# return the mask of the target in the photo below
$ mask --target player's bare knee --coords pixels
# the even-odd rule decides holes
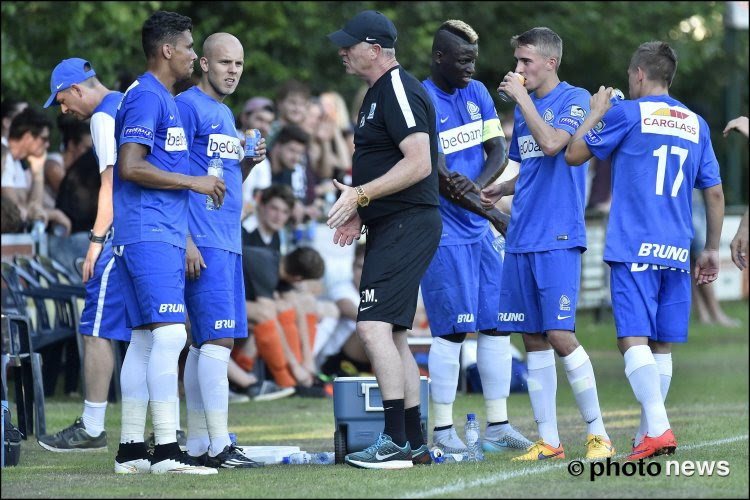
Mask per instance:
[[[523,339],[524,345],[527,352],[531,352],[548,350],[552,348],[546,336],[541,334],[533,334],[523,333]]]
[[[577,340],[574,332],[563,330],[551,330],[546,332],[548,341],[555,351],[560,356],[566,356],[573,352],[580,344]]]

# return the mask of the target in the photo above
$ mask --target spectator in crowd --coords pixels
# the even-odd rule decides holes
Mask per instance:
[[[23,111],[28,105],[28,103],[24,101],[20,101],[13,98],[7,98],[2,101],[1,107],[2,109],[2,143],[7,147],[7,139],[9,134],[11,122],[15,116]]]
[[[420,421],[420,383],[418,367],[408,344],[406,330],[412,327],[418,298],[419,283],[438,246],[442,225],[438,204],[436,120],[434,107],[421,83],[398,64],[395,53],[396,29],[392,22],[380,12],[369,10],[358,14],[347,22],[342,29],[327,36],[336,45],[346,71],[364,80],[369,88],[359,112],[355,137],[356,150],[353,159],[353,187],[333,181],[342,194],[328,213],[327,225],[335,230],[334,242],[344,246],[359,238],[363,225],[367,226],[367,245],[360,289],[361,299],[357,320],[357,331],[372,364],[382,395],[384,410],[384,429],[374,444],[360,452],[348,454],[344,461],[353,466],[363,468],[408,468],[415,464],[430,464],[432,459],[423,438]]]
[[[57,120],[57,125],[62,137],[59,152],[48,152],[45,167],[45,189],[44,204],[45,208],[53,208],[63,179],[70,168],[81,156],[92,148],[93,144],[89,124],[67,114],[59,114]]]
[[[263,97],[253,97],[246,102],[240,117],[240,128],[238,132],[239,137],[244,138],[246,129],[256,129],[260,131],[262,137],[268,138],[271,124],[274,120],[275,114],[273,103],[270,99]],[[271,185],[272,179],[271,165],[269,158],[264,158],[262,162],[255,166],[243,183],[243,208],[241,218],[243,220],[255,211],[257,203],[257,195],[259,191]]]
[[[309,358],[306,367],[296,355],[302,340],[294,326],[297,318],[295,297],[288,297],[282,302],[277,299],[277,293],[290,291],[289,284],[302,279],[317,278],[318,266],[308,267],[297,265],[283,266],[281,243],[279,233],[289,220],[295,201],[290,186],[280,184],[273,184],[261,192],[257,214],[250,217],[255,220],[250,231],[243,231],[243,262],[248,320],[253,331],[258,354],[265,362],[277,386],[268,385],[265,392],[276,392],[284,388],[283,395],[290,395],[295,392],[295,387],[309,387],[313,385],[315,374]],[[252,358],[253,348],[238,348],[233,349],[233,357],[242,368],[249,371],[253,363]],[[299,276],[292,271],[286,271],[289,267],[303,269]],[[280,283],[285,276],[285,282],[279,290]]]
[[[272,148],[277,135],[284,126],[291,125],[302,126],[305,119],[309,104],[310,96],[311,95],[308,86],[296,80],[291,79],[286,81],[281,84],[275,97],[276,111],[276,119],[272,124],[269,132],[268,143],[269,150]]]
[[[70,222],[63,212],[56,209],[43,209],[44,181],[44,166],[49,139],[51,123],[41,111],[32,107],[27,107],[14,117],[9,128],[7,146],[2,144],[2,194],[15,204],[23,220],[29,223],[41,219],[46,225],[52,223],[61,224],[65,235],[69,234]],[[31,180],[22,167],[21,160],[27,160],[31,174]]]
[[[107,436],[104,424],[109,390],[114,365],[113,340],[129,341],[131,334],[125,320],[125,304],[121,294],[119,277],[116,271],[111,238],[107,238],[112,222],[112,173],[116,155],[114,118],[123,93],[111,91],[100,83],[94,70],[88,62],[79,58],[70,58],[59,63],[53,71],[50,80],[51,96],[45,105],[59,104],[65,120],[57,120],[63,124],[64,161],[67,172],[61,184],[58,196],[58,207],[70,211],[74,231],[85,231],[80,256],[86,256],[82,269],[86,292],[79,330],[83,337],[85,394],[83,414],[74,424],[53,435],[39,437],[39,444],[45,449],[62,452],[107,449]],[[61,241],[55,243],[51,237],[50,242],[55,258],[66,264],[63,255],[68,247]],[[93,144],[97,154],[91,151],[78,155],[80,143]],[[88,155],[91,168],[81,167]],[[86,214],[84,225],[79,223],[82,213]],[[74,124],[85,127],[87,134]],[[93,207],[93,216],[86,207]],[[91,123],[83,122],[91,117]]]
[[[747,266],[748,244],[748,227],[749,225],[748,216],[749,211],[746,209],[736,233],[730,245],[731,256],[734,263],[740,270],[744,270]],[[741,116],[728,122],[723,131],[723,135],[727,137],[731,131],[735,130],[747,139],[749,135],[748,128],[748,116]]]
[[[360,298],[359,290],[364,260],[365,244],[357,244],[355,250],[354,259],[352,263],[353,279],[349,281],[344,281],[334,284],[328,292],[329,298],[335,302],[340,314],[336,328],[321,347],[317,356],[317,361],[323,374],[331,376],[356,376],[361,372],[371,372],[370,363],[361,341],[356,334],[356,323]]]

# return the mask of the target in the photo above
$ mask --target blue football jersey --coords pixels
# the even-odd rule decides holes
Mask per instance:
[[[624,101],[607,112],[599,124],[583,137],[591,151],[597,158],[612,157],[612,199],[604,257],[606,261],[665,265],[689,271],[689,247],[693,236],[692,217],[692,188],[704,189],[720,183],[719,166],[712,147],[709,128],[704,119],[676,100],[666,95],[644,97],[633,101]]]
[[[189,193],[189,227],[191,236],[196,246],[217,248],[241,254],[241,241],[242,175],[240,163],[241,145],[237,135],[232,112],[226,105],[217,101],[195,86],[178,95],[175,99],[182,121],[190,153],[190,176],[207,176],[208,164],[214,153],[219,153],[223,163],[223,173],[226,186],[226,191],[223,204],[219,210],[206,210],[206,195],[194,192]]]
[[[555,157],[546,156],[532,135],[518,106],[515,108],[513,137],[509,148],[509,158],[521,164],[512,205],[512,213],[506,238],[506,252],[525,253],[579,247],[586,249],[586,240],[584,216],[585,202],[585,184],[588,162],[578,167],[570,167],[565,161],[563,148]],[[539,114],[547,124],[557,129],[562,129],[573,135],[589,111],[590,94],[584,89],[572,86],[565,82],[561,82],[550,93],[542,98],[537,98],[533,92],[530,96]]]
[[[439,149],[444,154],[448,170],[458,172],[474,181],[482,171],[485,161],[483,142],[492,138],[502,136],[502,131],[493,100],[484,85],[473,79],[466,88],[454,90],[453,94],[448,94],[441,90],[430,79],[422,82],[435,107]],[[440,245],[470,244],[480,240],[489,228],[488,220],[446,199],[441,195],[439,199],[439,207],[443,222],[443,229]]]
[[[180,117],[173,96],[152,74],[145,72],[129,87],[120,103],[115,120],[115,134],[119,151],[123,144],[132,142],[144,145],[149,150],[144,159],[157,168],[170,172],[188,175],[189,169],[187,144]],[[146,241],[156,241],[168,243],[181,248],[186,248],[188,199],[188,190],[151,189],[130,181],[122,181],[118,173],[120,154],[114,166],[113,198],[115,234],[113,244],[117,246]]]

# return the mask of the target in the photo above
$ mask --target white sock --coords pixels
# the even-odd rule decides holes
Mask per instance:
[[[207,452],[210,444],[202,398],[200,390],[198,371],[198,365],[201,350],[191,344],[186,361],[184,372],[184,383],[187,411],[187,452],[193,456],[200,456]]]
[[[659,354],[655,353],[653,355],[660,377],[660,390],[663,400],[666,400],[669,390],[672,378],[672,353]]]
[[[150,330],[132,330],[130,342],[120,371],[120,381],[122,400],[121,436],[119,443],[144,442],[144,434],[149,398],[149,394],[146,377],[152,344],[152,338]]]
[[[648,345],[638,345],[629,348],[624,354],[625,372],[636,398],[641,404],[642,410],[645,414],[647,423],[647,434],[651,437],[658,437],[670,428],[660,389],[659,375],[653,355]]]
[[[225,447],[231,444],[228,433],[228,383],[227,372],[230,355],[230,349],[215,344],[205,344],[201,347],[198,365],[198,375],[205,413],[205,418],[210,439],[209,456],[215,456],[222,452]]]
[[[668,393],[672,377],[672,357],[671,353],[661,354],[654,353],[653,356],[657,366],[660,376],[660,390],[663,401],[665,401]],[[637,443],[641,440],[642,436],[646,434],[648,427],[647,419],[645,413],[642,408],[639,428],[634,441]]]
[[[184,324],[176,323],[154,329],[152,333],[152,348],[147,375],[147,381],[150,397],[152,420],[156,445],[162,445],[176,442],[176,418],[175,403],[177,399],[178,367],[178,358],[184,346],[187,336]]]
[[[528,366],[528,376],[527,381],[530,400],[535,419],[537,423],[540,437],[549,445],[553,447],[560,447],[560,442],[556,418],[556,400],[557,378],[555,367],[555,354],[553,349],[543,351],[527,352]]]
[[[510,390],[512,363],[512,355],[510,349],[510,336],[493,336],[478,334],[477,365],[481,380],[486,409],[486,418],[488,423],[497,423],[507,421],[507,400]]]
[[[180,421],[181,413],[180,403],[179,392],[179,385],[176,394],[175,409],[176,421],[175,419],[176,426],[176,430],[181,430],[181,425]]]
[[[84,411],[82,417],[86,432],[93,437],[99,436],[104,429],[104,423],[107,405],[108,401],[100,402],[91,402],[87,400],[84,400]]]
[[[431,380],[430,389],[431,398],[433,402],[433,427],[439,427],[453,425],[452,409],[456,394],[460,367],[460,359],[461,343],[452,342],[439,337],[435,337],[430,348],[428,359],[428,368]]]
[[[570,384],[582,417],[587,423],[587,433],[595,436],[600,435],[609,440],[603,422],[599,404],[595,378],[592,365],[588,356],[583,347],[579,345],[575,350],[568,355],[561,358]]]

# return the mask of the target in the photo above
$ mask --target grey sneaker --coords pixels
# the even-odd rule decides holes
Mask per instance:
[[[43,435],[38,438],[39,445],[45,449],[55,452],[73,452],[102,451],[107,449],[107,436],[106,431],[102,431],[98,436],[94,437],[90,436],[86,430],[81,418],[79,416],[72,425],[53,435]]]
[[[533,443],[523,436],[520,432],[516,430],[509,424],[507,425],[488,427],[485,432],[482,447],[484,451],[492,453],[498,452],[509,451],[527,450]]]
[[[458,436],[454,427],[438,431],[433,431],[433,445],[441,449],[444,454],[461,454],[468,453],[468,448]]]
[[[251,385],[245,389],[244,393],[255,401],[267,401],[274,400],[290,396],[295,393],[295,387],[280,387],[273,381],[269,380],[265,380],[252,385]]]
[[[345,457],[345,463],[358,468],[373,469],[396,469],[409,468],[413,466],[411,448],[408,442],[402,448],[397,446],[387,434],[380,433],[378,439],[374,444],[362,451],[348,454]]]
[[[250,398],[248,395],[236,392],[230,389],[229,388],[228,395],[228,401],[230,404],[237,403],[242,403],[249,402]]]

